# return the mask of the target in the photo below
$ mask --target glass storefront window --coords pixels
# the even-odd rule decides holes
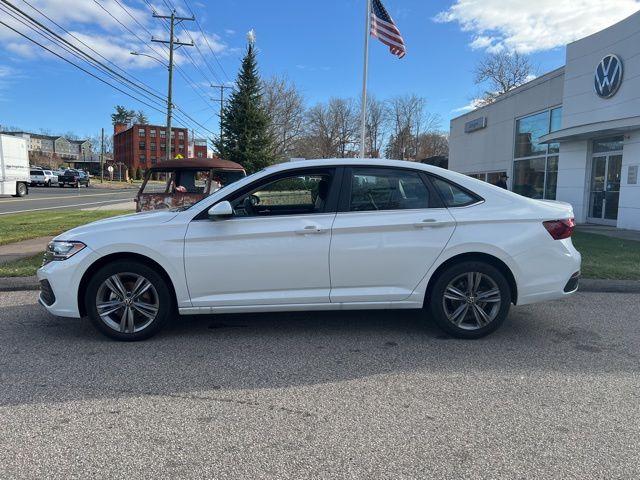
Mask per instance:
[[[545,199],[554,200],[556,199],[557,184],[558,168],[558,156],[551,156],[547,158],[546,178],[545,183],[545,190],[544,197]]]
[[[593,153],[599,153],[606,152],[619,151],[623,150],[623,136],[618,136],[616,137],[612,137],[600,139],[593,142]]]
[[[538,143],[540,137],[549,133],[550,121],[550,111],[540,113],[519,119],[516,122],[515,158],[530,157],[530,156],[543,155],[547,153],[547,145]]]
[[[537,199],[544,199],[546,161],[545,157],[531,159],[514,161],[513,182],[513,191],[524,196]]]
[[[562,107],[557,107],[559,108],[552,109],[550,115],[550,128],[549,133],[557,131],[561,129]],[[549,146],[549,154],[555,154],[559,153],[559,143],[550,143]]]

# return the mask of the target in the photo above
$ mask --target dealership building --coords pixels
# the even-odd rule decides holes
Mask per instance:
[[[566,46],[566,65],[537,78],[499,97],[495,102],[451,120],[449,168],[493,183],[505,172],[508,176],[508,187],[515,192],[534,198],[559,200],[572,203],[577,222],[602,224],[640,231],[640,12],[604,30]]]

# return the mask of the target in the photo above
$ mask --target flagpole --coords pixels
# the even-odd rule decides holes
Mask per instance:
[[[368,65],[369,57],[369,44],[371,20],[371,0],[366,0],[365,38],[364,43],[364,55],[363,78],[362,96],[361,105],[362,110],[361,113],[361,133],[360,154],[360,158],[365,158],[366,126],[367,96]]]

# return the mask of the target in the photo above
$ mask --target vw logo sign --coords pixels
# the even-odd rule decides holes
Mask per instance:
[[[615,95],[622,83],[623,71],[623,64],[619,57],[613,54],[609,54],[602,59],[598,65],[595,72],[595,90],[597,95],[602,98],[609,98]]]

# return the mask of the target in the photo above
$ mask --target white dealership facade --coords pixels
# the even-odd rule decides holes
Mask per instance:
[[[502,173],[507,173],[509,189],[527,196],[565,201],[573,205],[577,221],[581,223],[597,223],[640,231],[640,12],[600,32],[566,46],[566,65],[542,76],[500,97],[493,103],[451,120],[449,168],[494,183]]]

